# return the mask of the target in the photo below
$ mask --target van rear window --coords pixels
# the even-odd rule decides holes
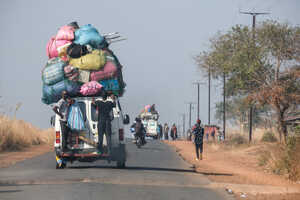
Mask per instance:
[[[83,116],[85,123],[87,119],[86,114],[86,104],[83,102],[78,102],[78,104],[83,115]]]
[[[91,115],[92,121],[93,121],[97,122],[98,120],[98,110],[93,106],[91,106]]]

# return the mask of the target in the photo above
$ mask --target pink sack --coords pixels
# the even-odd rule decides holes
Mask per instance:
[[[81,86],[80,93],[85,96],[92,95],[94,95],[98,93],[99,91],[100,93],[100,91],[103,86],[97,82],[95,81],[90,81],[92,82],[85,83],[85,84]]]
[[[109,61],[108,60],[102,69],[97,71],[93,71],[90,76],[90,80],[94,81],[98,81],[111,78],[114,77],[117,71],[117,67],[116,66],[113,62]]]
[[[66,40],[70,41],[74,40],[74,31],[75,31],[74,27],[70,26],[69,26],[65,25],[67,26],[62,26],[59,30],[57,34],[55,39],[58,40]]]
[[[51,38],[47,44],[46,48],[47,54],[47,55],[49,58],[58,57],[58,52],[57,48],[62,46],[68,43],[72,43],[70,41],[66,40],[57,40],[53,37],[51,37]]]

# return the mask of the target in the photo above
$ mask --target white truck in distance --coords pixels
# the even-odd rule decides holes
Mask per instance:
[[[145,112],[145,113],[140,114],[140,117],[145,128],[146,132],[146,136],[148,137],[152,137],[154,139],[158,139],[158,134],[157,130],[158,124],[158,120],[159,116],[158,113]]]

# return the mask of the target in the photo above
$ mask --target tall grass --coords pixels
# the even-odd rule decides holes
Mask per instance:
[[[22,120],[11,119],[5,116],[1,115],[0,116],[0,152],[5,151],[19,151],[27,147],[29,147],[33,145],[37,145],[51,143],[54,141],[54,131],[51,129],[45,130],[41,130],[33,126],[32,124],[25,122]]]

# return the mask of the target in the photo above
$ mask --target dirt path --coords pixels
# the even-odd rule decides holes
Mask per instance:
[[[53,145],[45,144],[41,145],[39,145],[30,147],[23,150],[24,151],[16,152],[1,152],[0,155],[0,168],[7,167],[21,161],[40,155],[44,154],[50,151],[53,151]]]
[[[212,187],[222,187],[231,189],[239,199],[240,195],[244,193],[249,197],[246,199],[300,199],[300,184],[291,182],[281,176],[268,173],[263,168],[258,165],[258,152],[264,147],[257,145],[245,148],[226,149],[225,151],[220,145],[212,144],[204,144],[203,161],[195,161],[195,152],[193,143],[186,141],[174,141],[176,142],[167,141],[166,143],[176,148],[176,150],[181,157],[188,162],[194,165],[197,172],[206,175],[209,179],[213,181]]]

